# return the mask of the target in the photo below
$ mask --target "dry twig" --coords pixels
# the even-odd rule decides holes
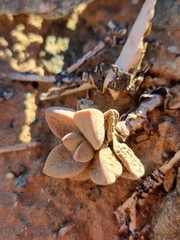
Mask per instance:
[[[149,193],[156,189],[159,186],[163,183],[163,180],[168,171],[180,160],[180,149],[169,162],[160,168],[153,171],[150,176],[148,176],[132,195],[132,196],[125,201],[114,213],[119,223],[120,227],[120,231],[125,228],[125,226],[129,229],[130,233],[131,233],[129,239],[138,239],[137,224],[137,217],[136,219],[137,211],[137,205],[141,206],[144,199],[148,197]],[[129,227],[126,222],[127,214],[129,214],[130,222]]]
[[[17,144],[13,146],[9,146],[0,148],[0,154],[8,153],[13,152],[21,151],[26,150],[30,148],[40,147],[41,145],[41,143],[39,142],[32,142],[30,143],[26,143],[28,144],[23,143],[21,144]]]
[[[6,79],[4,80],[8,79],[13,81],[14,80],[20,81],[37,82],[42,82],[46,83],[50,82],[50,83],[55,81],[55,77],[53,76],[42,76],[34,74],[24,73],[2,73],[1,71],[0,75],[0,79]]]
[[[135,112],[133,112],[129,113],[124,121],[119,121],[116,126],[117,134],[125,141],[130,134],[131,133],[143,127],[143,123],[145,122],[149,125],[147,113],[151,111],[157,107],[161,106],[164,102],[164,98],[162,95],[158,94],[152,94],[154,93],[150,94],[147,94],[145,95],[147,98],[141,102],[140,106],[137,108]]]
[[[156,2],[156,0],[146,0],[134,24],[132,29],[119,57],[115,63],[122,72],[129,72],[129,70],[133,69],[133,75],[135,76],[137,72],[140,68],[141,64],[143,58],[147,47],[147,43],[144,43],[144,40],[145,36],[149,34],[150,26],[150,22],[152,19],[154,15],[154,9]],[[110,70],[105,79],[104,86],[104,90],[108,87],[108,83],[112,81],[113,81],[113,75],[114,75],[112,70]],[[112,94],[113,99],[117,99],[119,92],[112,90],[110,90],[111,96]]]

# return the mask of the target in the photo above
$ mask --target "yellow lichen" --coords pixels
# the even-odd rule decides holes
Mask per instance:
[[[9,46],[8,45],[8,42],[7,41],[4,37],[0,37],[0,46],[5,47]]]
[[[66,51],[68,48],[69,42],[69,38],[56,38],[55,36],[49,35],[48,37],[47,35],[45,47],[45,51],[50,54],[55,55],[58,53],[60,53],[62,51]]]
[[[12,58],[10,60],[10,65],[15,71],[22,72],[31,72],[36,73],[40,75],[44,75],[44,68],[43,70],[42,66],[38,66],[36,65],[36,61],[33,59],[29,59],[28,61],[20,63],[19,61],[18,63],[18,59]]]
[[[71,15],[71,16],[68,21],[66,25],[66,27],[72,30],[76,30],[76,28],[78,21],[79,15],[84,11],[87,6],[87,3],[84,3],[80,4],[76,7]]]
[[[41,16],[33,15],[29,15],[28,20],[27,19],[28,24],[33,26],[37,28],[37,29],[41,29],[42,25],[43,19]]]
[[[42,61],[47,70],[52,73],[56,74],[62,71],[64,64],[64,56],[60,55],[56,55],[54,56],[49,60],[42,59]]]
[[[29,40],[29,44],[36,42],[39,44],[42,44],[43,43],[43,39],[41,35],[32,33],[33,32],[31,32],[27,34]]]

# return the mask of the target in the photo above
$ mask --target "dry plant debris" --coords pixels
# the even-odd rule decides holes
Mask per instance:
[[[87,60],[91,58],[98,53],[108,44],[111,46],[114,46],[116,41],[115,42],[116,35],[122,35],[126,34],[126,29],[121,28],[116,26],[111,22],[109,24],[110,30],[104,40],[98,44],[75,63],[66,70],[56,75],[56,79],[55,83],[58,87],[53,87],[49,89],[47,93],[42,93],[39,100],[46,100],[73,93],[79,91],[95,88],[103,92],[104,92],[108,89],[115,101],[119,95],[119,91],[130,92],[136,92],[140,84],[143,80],[143,75],[146,68],[142,70],[142,61],[148,44],[144,42],[144,38],[150,33],[151,25],[151,21],[154,15],[154,11],[156,0],[146,0],[136,20],[123,49],[115,64],[112,64],[111,68],[108,72],[103,72],[103,63],[99,63],[92,74],[88,74],[87,72],[83,72],[82,77],[68,77],[68,74],[73,72],[80,66],[84,64]]]
[[[103,64],[99,63],[91,75],[84,71],[81,77],[68,77],[68,75],[76,70],[88,60],[98,53],[108,45],[113,47],[116,43],[116,35],[126,35],[126,29],[118,26],[111,22],[109,22],[109,26],[110,30],[105,38],[97,44],[94,48],[89,51],[75,63],[66,70],[56,75],[55,80],[53,76],[40,76],[33,74],[28,74],[8,73],[10,74],[2,73],[1,72],[0,77],[14,80],[48,82],[54,82],[57,87],[51,87],[46,93],[42,93],[39,98],[42,101],[51,99],[89,89],[94,88],[104,92],[108,89],[112,95],[113,99],[117,99],[120,91],[131,92],[136,92],[140,84],[143,80],[143,73],[148,69],[142,69],[141,64],[148,44],[144,42],[144,38],[149,34],[151,26],[151,21],[154,15],[154,11],[156,0],[146,0],[132,28],[128,38],[122,51],[115,64],[112,64],[110,71],[103,71]]]
[[[144,175],[144,167],[139,159],[135,155],[131,149],[124,143],[119,142],[115,133],[115,127],[119,119],[119,115],[117,111],[112,109],[103,114],[100,110],[94,108],[81,110],[75,112],[72,110],[59,107],[51,107],[46,110],[46,120],[53,133],[63,141],[60,144],[52,150],[48,157],[43,171],[47,175],[60,178],[70,178],[84,180],[89,178],[94,182],[101,185],[113,184],[119,176],[132,179],[138,179]]]
[[[138,108],[135,111],[128,114],[125,120],[119,121],[116,126],[116,129],[119,134],[120,132],[120,134],[124,141],[125,141],[128,136],[132,133],[143,127],[144,127],[144,130],[149,134],[151,133],[152,129],[151,123],[149,122],[148,117],[148,112],[150,112],[157,107],[158,107],[164,104],[164,99],[165,99],[163,95],[159,93],[155,93],[151,92],[153,93],[145,94],[141,95],[140,99],[144,99],[140,104]]]
[[[17,152],[33,148],[40,147],[41,145],[41,143],[39,142],[33,142],[29,143],[26,144],[24,143],[17,144],[14,146],[9,146],[0,148],[0,154],[8,153],[10,152],[17,151]]]
[[[141,64],[147,47],[147,43],[144,43],[144,38],[149,34],[151,25],[151,21],[154,15],[154,10],[156,2],[156,0],[146,0],[143,5],[141,10],[134,24],[126,42],[124,47],[121,52],[120,55],[115,64],[119,69],[122,73],[121,74],[126,72],[129,73],[130,69],[132,73],[130,85],[134,85],[135,84],[135,80],[133,80],[135,77],[137,73],[141,68]],[[116,78],[111,69],[111,71],[109,71],[105,79],[104,86],[103,85],[104,89],[108,87],[109,83],[114,82],[116,82]],[[112,84],[114,85],[109,86],[111,95],[112,95],[113,99],[117,99],[119,92],[113,90],[116,90],[116,85]],[[130,86],[128,86],[127,91],[129,87],[130,89]],[[118,78],[117,83],[119,80]]]
[[[163,184],[163,182],[164,178],[168,172],[176,163],[180,161],[180,152],[179,150],[169,162],[158,169],[154,170],[151,174],[150,176],[146,177],[146,178],[141,185],[137,187],[135,192],[131,195],[131,197],[126,200],[114,213],[117,219],[120,226],[119,232],[123,232],[125,231],[130,233],[128,237],[129,240],[133,240],[144,239],[143,236],[148,230],[149,226],[138,226],[138,211],[140,211],[142,207],[143,208],[146,203],[146,199],[152,191],[156,189],[159,186]],[[129,219],[128,221],[126,220]]]

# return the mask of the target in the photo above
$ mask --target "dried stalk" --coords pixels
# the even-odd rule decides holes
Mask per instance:
[[[30,148],[40,147],[41,145],[41,143],[37,142],[30,142],[32,143],[23,144],[25,143],[19,144],[17,144],[13,146],[9,146],[0,148],[0,154],[2,154],[7,153],[20,151],[27,150]]]
[[[75,93],[82,91],[86,91],[93,88],[97,88],[96,87],[91,77],[88,77],[87,81],[86,82],[80,81],[81,82],[76,81],[65,84],[60,87],[53,87],[49,88],[47,92],[45,93],[41,93],[39,99],[42,101],[56,98],[58,97],[67,95]]]
[[[155,170],[151,175],[147,177],[144,181],[131,196],[131,197],[126,200],[114,213],[120,225],[120,231],[125,228],[126,225],[127,227],[131,233],[129,239],[138,239],[138,232],[136,231],[137,227],[136,217],[137,213],[137,207],[136,209],[137,204],[142,205],[142,203],[143,199],[147,198],[149,193],[153,191],[154,190],[163,183],[163,180],[168,171],[176,164],[180,161],[180,149],[169,162],[163,166],[158,169]],[[128,212],[129,209],[129,213],[130,221],[129,226],[127,226],[126,220]]]
[[[115,64],[116,65],[117,65],[122,72],[129,72],[132,68],[133,70],[133,75],[135,76],[141,65],[142,60],[144,56],[147,47],[147,43],[144,43],[144,39],[147,34],[149,34],[150,26],[150,22],[152,19],[154,15],[154,9],[156,2],[156,0],[146,0],[134,24],[127,40],[124,46],[120,55]],[[104,86],[104,92],[107,87],[109,82],[113,81],[113,72],[114,71],[110,70],[105,79]],[[119,92],[113,90],[109,90],[114,100],[118,98]]]
[[[117,133],[124,141],[130,134],[130,133],[142,128],[144,122],[147,121],[147,113],[151,111],[157,107],[162,105],[164,102],[164,98],[162,95],[158,94],[147,94],[146,96],[149,98],[145,98],[145,100],[141,102],[140,106],[137,108],[135,112],[129,113],[124,121],[119,121],[116,126]]]
[[[16,73],[0,73],[0,79],[5,79],[21,81],[36,82],[43,82],[47,83],[49,82],[51,83],[55,81],[55,77],[53,76],[42,76],[34,74]]]
[[[163,173],[165,176],[169,170],[180,160],[180,151],[178,151],[170,161],[159,169],[161,173]]]
[[[108,24],[110,30],[105,38],[101,41],[94,47],[90,50],[81,58],[67,69],[67,74],[71,73],[81,66],[88,60],[104,49],[109,43],[110,46],[114,46],[116,43],[116,35],[124,35],[126,34],[126,30],[127,29],[116,26],[115,25],[114,23],[110,21]]]

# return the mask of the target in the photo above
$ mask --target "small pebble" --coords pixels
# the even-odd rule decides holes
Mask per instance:
[[[78,212],[81,208],[81,204],[80,203],[76,203],[75,208],[75,212]]]
[[[21,188],[25,187],[26,183],[26,181],[22,175],[20,175],[16,180],[16,187]]]
[[[11,99],[14,95],[14,90],[10,89],[8,92],[5,90],[1,88],[0,89],[0,102],[1,102],[5,99]]]
[[[42,187],[41,189],[41,193],[45,193],[45,191]]]
[[[175,121],[176,120],[172,117],[167,115],[165,115],[164,114],[163,119],[165,122],[174,123]]]
[[[6,91],[4,89],[0,88],[0,102],[2,102],[5,98]]]
[[[11,192],[10,195],[11,196],[16,200],[21,197],[23,197],[24,193],[23,195],[23,192]]]
[[[10,91],[5,93],[5,98],[7,99],[11,99],[14,95],[14,91],[12,90]]]
[[[156,60],[155,57],[152,57],[150,60],[150,62],[154,62]]]
[[[102,191],[100,186],[96,186],[95,188],[95,192],[99,197],[102,193]]]
[[[10,172],[6,174],[6,178],[9,180],[12,180],[14,178],[14,174]]]
[[[14,207],[17,207],[18,205],[18,201],[15,201],[14,203]]]
[[[176,69],[177,68],[177,64],[174,63],[171,65],[172,69]]]
[[[177,48],[176,46],[172,45],[170,46],[168,46],[167,49],[169,52],[174,53],[176,52]]]
[[[163,154],[162,154],[164,158],[168,159],[169,157],[168,153],[167,152],[163,152]]]
[[[134,4],[134,5],[139,3],[139,0],[131,0],[132,4]]]

